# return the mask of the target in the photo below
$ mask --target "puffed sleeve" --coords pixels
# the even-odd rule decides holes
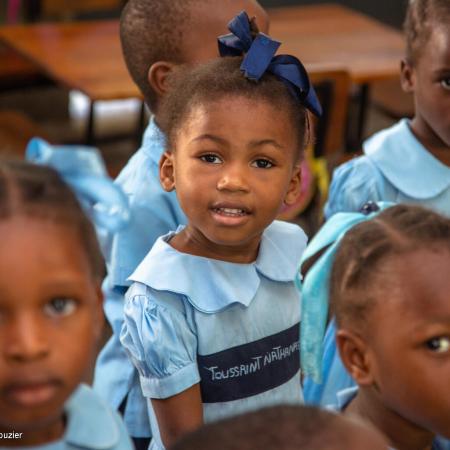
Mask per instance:
[[[145,397],[164,399],[182,392],[200,381],[196,360],[197,350],[197,338],[194,328],[193,322],[189,317],[188,311],[163,302],[158,301],[150,295],[131,295],[127,293],[124,314],[125,321],[122,328],[120,339],[129,357],[139,372],[142,391]]]
[[[381,190],[383,182],[382,174],[376,167],[366,156],[362,156],[349,161],[341,165],[334,171],[329,193],[329,197],[324,209],[324,213],[326,220],[338,212],[355,212],[360,210],[363,205],[369,201],[378,201],[382,200]]]

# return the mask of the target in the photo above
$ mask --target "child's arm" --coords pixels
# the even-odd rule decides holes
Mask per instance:
[[[161,438],[166,448],[170,447],[183,435],[194,430],[203,424],[203,412],[199,384],[197,384],[174,396],[164,399],[151,399],[152,405],[158,422]]]

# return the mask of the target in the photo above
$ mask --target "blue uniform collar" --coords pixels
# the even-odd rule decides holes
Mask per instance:
[[[105,406],[91,389],[84,385],[81,385],[70,398],[66,405],[65,410],[68,420],[66,432],[63,439],[67,444],[82,448],[103,450],[113,448],[119,443],[120,437],[120,432],[111,411]]]
[[[408,196],[417,199],[426,199],[435,197],[450,187],[450,168],[440,162],[419,142],[412,132],[407,119],[402,119],[399,123],[388,129],[377,133],[366,141],[363,146],[364,152],[388,180],[393,185],[399,190]]]
[[[149,156],[157,165],[165,148],[166,142],[165,135],[157,125],[155,121],[154,116],[152,116],[146,129],[143,136],[142,145],[143,150],[145,154]]]
[[[170,246],[167,241],[176,233],[172,232],[159,238],[147,256],[132,275],[130,280],[142,283],[156,290],[172,292],[186,296],[190,303],[197,309],[206,313],[216,313],[235,303],[239,303],[247,307],[255,296],[260,284],[260,276],[279,282],[291,282],[295,279],[298,272],[299,262],[307,241],[306,235],[298,226],[284,222],[274,221],[265,231],[262,237],[259,254],[255,262],[248,264],[238,264],[181,253]],[[184,228],[180,226],[177,232]]]

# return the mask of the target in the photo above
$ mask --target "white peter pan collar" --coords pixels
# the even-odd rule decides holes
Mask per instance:
[[[158,239],[150,252],[130,277],[130,280],[142,283],[156,290],[172,292],[186,296],[190,303],[198,310],[208,313],[214,313],[224,309],[233,303],[239,303],[247,307],[255,296],[260,284],[260,276],[279,282],[292,282],[297,275],[301,256],[306,246],[307,239],[305,233],[298,226],[275,220],[263,233],[259,253],[255,262],[248,264],[233,263],[201,257],[180,252],[171,247],[168,242],[175,232],[170,233]],[[180,226],[177,232],[184,228]]]
[[[399,123],[388,129],[375,134],[364,143],[363,148],[366,155],[377,167],[393,186],[408,196],[417,199],[426,199],[435,197],[450,187],[450,168],[443,164],[430,153],[417,139],[413,134],[410,128],[408,119],[402,119]]]

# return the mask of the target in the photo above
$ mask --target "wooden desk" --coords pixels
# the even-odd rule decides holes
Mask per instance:
[[[270,9],[271,25],[270,35],[283,42],[279,52],[296,54],[309,69],[324,66],[336,66],[349,70],[352,82],[362,86],[363,112],[365,108],[364,102],[368,94],[368,85],[375,80],[397,77],[403,50],[403,40],[400,33],[370,18],[342,6],[327,4],[321,5],[289,7]],[[94,21],[90,22],[45,24],[0,27],[0,39],[32,62],[51,78],[70,89],[78,89],[91,99],[91,118],[93,117],[93,102],[100,100],[140,97],[139,91],[132,81],[126,69],[120,47],[118,21]],[[91,119],[88,129],[88,136],[92,137],[93,124]]]
[[[287,7],[270,9],[269,13],[271,20],[270,35],[283,43],[278,52],[292,54],[298,57],[307,65],[311,63],[340,65],[349,71],[353,83],[358,84],[370,83],[382,79],[397,77],[399,75],[400,61],[404,53],[404,44],[402,33],[369,17],[339,5],[331,4]]]

